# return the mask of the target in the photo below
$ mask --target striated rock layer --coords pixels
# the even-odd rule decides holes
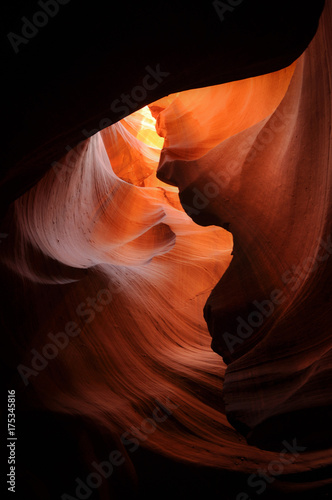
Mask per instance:
[[[318,33],[304,54],[298,59],[293,76],[287,71],[277,73],[265,90],[263,77],[257,78],[260,100],[243,103],[242,96],[236,96],[236,86],[232,86],[229,94],[225,93],[222,112],[217,108],[208,129],[220,130],[218,120],[222,121],[221,141],[204,141],[207,133],[204,121],[205,111],[199,104],[200,90],[193,90],[169,103],[165,100],[160,102],[158,123],[165,140],[157,177],[179,187],[181,203],[195,221],[203,225],[215,224],[229,229],[234,239],[233,259],[225,274],[210,295],[204,310],[212,339],[212,348],[221,355],[228,366],[223,387],[223,396],[228,419],[252,444],[278,450],[284,438],[297,438],[307,450],[326,448],[326,460],[332,444],[330,425],[332,403],[330,385],[332,370],[331,332],[331,274],[332,270],[331,209],[331,5],[327,5],[322,17]],[[254,78],[250,83],[254,97]],[[194,152],[188,159],[188,150]]]
[[[10,207],[6,222],[11,229],[1,248],[1,259],[14,286],[3,302],[10,312],[15,301],[24,303],[24,315],[9,322],[10,340],[3,339],[5,358],[21,400],[29,408],[91,420],[111,434],[126,457],[127,472],[131,474],[130,451],[137,438],[141,446],[182,462],[251,474],[277,463],[280,468],[273,486],[284,491],[302,491],[331,482],[324,469],[331,463],[331,434],[329,428],[331,360],[330,347],[331,284],[331,200],[330,153],[331,105],[330,97],[331,7],[327,5],[314,41],[296,63],[277,72],[237,82],[169,95],[149,105],[162,141],[154,132],[154,123],[146,107],[81,143]],[[165,420],[150,423],[156,407],[172,409]],[[279,461],[286,442],[299,445],[289,460]],[[211,339],[203,316],[203,312],[213,338],[211,351]]]

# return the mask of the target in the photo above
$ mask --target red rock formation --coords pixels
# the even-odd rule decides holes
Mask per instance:
[[[161,156],[158,178],[179,186],[181,201],[192,218],[203,225],[216,224],[229,229],[234,238],[233,259],[227,271],[209,297],[204,312],[213,338],[212,347],[228,364],[223,391],[228,419],[254,443],[274,449],[279,447],[283,436],[296,436],[309,449],[331,446],[331,393],[328,381],[331,377],[331,294],[329,285],[331,274],[331,100],[330,89],[331,67],[331,5],[325,10],[318,33],[306,52],[298,61],[289,86],[280,103],[267,99],[271,86],[262,98],[271,105],[264,118],[248,107],[249,118],[248,127],[240,127],[220,141],[197,150],[188,161],[188,150],[205,139],[206,129],[201,118],[204,113],[197,103],[199,90],[187,92],[186,107],[176,106],[177,98],[170,104],[165,103],[158,118],[166,146]],[[241,119],[247,108],[241,106],[239,112],[227,95],[223,103],[226,123],[229,114],[231,128],[238,112]],[[217,109],[216,118],[209,125],[212,129],[220,116]],[[197,189],[203,195],[197,203]],[[310,429],[306,419],[306,414],[310,419]]]
[[[44,176],[34,187],[14,202],[7,219],[12,223],[11,236],[2,246],[2,261],[21,278],[16,292],[25,302],[24,330],[19,322],[12,327],[14,340],[9,353],[23,399],[32,408],[88,418],[113,435],[129,469],[133,442],[182,462],[251,474],[277,463],[282,474],[273,486],[291,491],[314,488],[330,481],[326,474],[313,476],[309,473],[330,465],[330,437],[327,416],[331,401],[328,381],[331,376],[330,340],[331,214],[330,143],[331,110],[329,73],[331,46],[329,37],[331,6],[326,7],[316,38],[297,62],[280,71],[241,81],[169,95],[149,105],[160,135],[166,139],[158,162],[162,144],[152,134],[152,120],[145,109],[87,139]],[[281,462],[284,441],[300,443],[301,453]],[[165,421],[152,420],[156,406],[170,408]],[[179,202],[176,188],[165,185],[163,180],[179,187],[181,204],[196,223],[186,215]],[[312,420],[311,426],[301,424],[308,413]],[[205,302],[205,315],[213,340],[212,344],[203,316]],[[154,176],[159,162],[159,180]]]

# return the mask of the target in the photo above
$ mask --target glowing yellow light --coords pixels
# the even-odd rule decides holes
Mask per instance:
[[[156,120],[152,115],[148,106],[146,106],[122,119],[121,123],[130,135],[135,141],[131,144],[137,153],[137,159],[130,165],[129,163],[126,168],[121,168],[116,170],[116,174],[121,178],[136,185],[147,187],[162,187],[166,192],[178,193],[178,188],[164,183],[156,177],[156,171],[158,167],[161,151],[164,146],[164,138],[159,136],[156,130]],[[114,169],[114,159],[111,157],[111,162]]]
[[[141,141],[147,145],[161,150],[163,146],[164,139],[157,134],[155,126],[156,121],[151,114],[149,107],[145,106],[131,115],[130,116],[133,121],[137,122],[138,127],[137,132],[136,138]]]

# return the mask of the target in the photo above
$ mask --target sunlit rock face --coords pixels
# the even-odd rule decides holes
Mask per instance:
[[[210,295],[204,310],[212,339],[212,348],[221,355],[228,366],[223,387],[227,418],[253,443],[273,449],[279,448],[283,436],[295,436],[308,448],[331,447],[331,394],[329,381],[331,377],[331,262],[331,97],[330,93],[331,39],[331,5],[325,10],[317,35],[295,66],[278,73],[223,87],[226,95],[219,105],[208,107],[211,120],[208,124],[204,121],[206,111],[200,102],[200,90],[194,90],[173,99],[161,100],[157,120],[165,140],[157,177],[180,187],[180,200],[192,218],[203,225],[216,224],[229,229],[234,239],[233,259],[225,274]],[[211,131],[222,131],[222,140],[204,140]],[[246,94],[252,97],[246,102],[241,93],[241,86],[249,85]],[[219,118],[223,124],[221,128],[217,126]],[[259,100],[255,99],[256,84]]]
[[[331,113],[329,74],[331,44],[329,36],[331,7],[327,7],[315,39],[297,62],[277,72],[227,84],[168,95],[88,139],[59,162],[35,186],[13,203],[9,217],[12,230],[1,249],[2,260],[17,281],[16,300],[25,302],[24,330],[19,319],[12,320],[13,342],[10,360],[22,398],[33,408],[90,419],[116,437],[130,472],[130,437],[142,446],[182,462],[253,474],[277,462],[280,473],[273,475],[274,486],[282,491],[309,489],[331,481],[324,472],[319,476],[305,475],[330,464],[330,432],[327,428],[330,402],[331,358],[330,354],[331,274],[331,185],[329,160]],[[157,402],[170,409],[169,417],[142,432],[142,421],[152,416]],[[279,461],[285,440],[298,445],[290,460]]]
[[[30,331],[18,332],[18,338],[24,339],[18,370],[27,398],[38,398],[46,409],[62,413],[85,415],[115,433],[135,435],[134,426],[140,427],[143,418],[151,415],[157,401],[172,402],[179,414],[158,427],[143,445],[190,462],[200,462],[208,440],[207,464],[232,464],[233,450],[222,454],[220,450],[229,439],[241,447],[240,440],[215,402],[210,402],[211,393],[222,404],[220,394],[224,370],[219,356],[211,351],[209,334],[203,316],[203,306],[210,292],[231,261],[232,235],[217,227],[200,228],[186,215],[179,202],[177,190],[162,183],[155,176],[162,141],[154,129],[154,121],[149,111],[145,109],[89,139],[79,151],[69,153],[62,161],[60,170],[56,166],[31,190],[14,203],[12,225],[17,235],[3,252],[3,259],[9,267],[25,279],[25,301],[30,304],[27,314],[34,326]],[[63,348],[53,357],[52,346],[55,332],[64,332],[70,342],[62,339]],[[41,368],[43,361],[34,362],[36,352],[48,355],[47,348],[52,359]],[[216,444],[214,434],[217,427],[219,431]],[[216,450],[211,456],[210,446]],[[180,423],[186,430],[180,432]]]

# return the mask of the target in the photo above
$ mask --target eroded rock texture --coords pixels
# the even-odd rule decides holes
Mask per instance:
[[[296,436],[309,449],[330,447],[332,436],[329,423],[331,416],[331,289],[331,127],[330,64],[331,56],[331,8],[327,5],[318,33],[307,50],[298,60],[293,74],[291,68],[270,76],[271,80],[264,90],[264,76],[247,82],[253,97],[257,85],[259,97],[244,104],[236,86],[230,85],[221,102],[222,109],[214,107],[208,129],[204,121],[204,111],[200,104],[200,92],[193,90],[174,98],[172,102],[160,101],[158,121],[166,146],[162,153],[158,173],[159,178],[179,186],[181,202],[192,218],[203,225],[216,224],[229,229],[234,238],[233,259],[225,274],[212,292],[205,307],[205,316],[213,339],[212,346],[228,364],[223,389],[227,417],[252,443],[275,449],[279,447],[283,436]],[[210,130],[221,131],[220,139],[205,141]],[[218,128],[219,118],[224,125]]]
[[[225,57],[226,70],[194,80],[192,87],[217,83],[214,78],[230,83],[188,90],[190,77],[184,70],[184,88],[171,81],[171,93],[79,143],[78,124],[59,138],[60,121],[51,126],[32,145],[4,178],[3,185],[14,189],[6,194],[11,203],[3,226],[9,236],[1,243],[1,259],[5,278],[12,284],[3,300],[4,333],[2,343],[5,364],[24,411],[41,413],[90,421],[111,438],[112,446],[126,458],[119,479],[122,489],[134,474],[131,455],[136,445],[182,463],[257,475],[259,469],[269,470],[269,483],[278,492],[305,492],[331,483],[330,379],[331,375],[331,175],[330,171],[331,115],[330,77],[331,41],[331,5],[326,6],[317,34],[304,54],[290,65],[304,43],[294,46],[289,57],[273,56],[269,74],[268,54],[261,53],[254,64],[246,54],[242,70],[229,71],[231,56]],[[105,460],[100,442],[83,434],[81,446],[89,474],[92,459]],[[96,122],[77,109],[71,120],[89,128]],[[101,490],[100,499],[111,496],[115,474]],[[78,145],[63,157],[59,154],[69,137]],[[15,177],[24,170],[26,177],[15,184]],[[98,99],[98,121],[104,109]],[[291,447],[281,459],[286,440]],[[161,85],[155,97],[167,94]],[[30,178],[26,167],[34,165]],[[67,485],[73,487],[76,473]]]

